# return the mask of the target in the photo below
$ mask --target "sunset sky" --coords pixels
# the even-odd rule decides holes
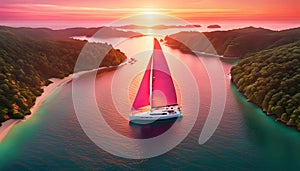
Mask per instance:
[[[299,22],[300,14],[300,0],[253,0],[249,1],[233,0],[171,0],[167,1],[157,0],[99,0],[41,0],[1,0],[0,11],[0,24],[11,23],[43,23],[47,22],[51,23],[64,22],[81,22],[85,23],[94,21],[109,22],[121,18],[138,14],[150,14],[154,13],[171,15],[173,16],[182,18],[189,21],[197,21],[210,20],[214,21],[223,20],[238,20],[281,21],[286,21]]]

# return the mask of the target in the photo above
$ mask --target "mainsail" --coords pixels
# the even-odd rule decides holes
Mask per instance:
[[[145,106],[151,105],[151,108],[154,107],[172,105],[177,104],[177,98],[175,89],[174,85],[168,65],[158,40],[154,37],[154,50],[152,56],[149,61],[148,65],[145,72],[136,97],[132,106],[132,111]]]
[[[152,99],[153,99],[152,103],[152,107],[163,106],[177,104],[177,98],[175,89],[174,85],[168,65],[164,54],[161,48],[159,41],[156,39],[154,39],[154,49],[153,56],[152,77]]]

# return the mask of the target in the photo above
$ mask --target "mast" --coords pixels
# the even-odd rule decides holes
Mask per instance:
[[[154,52],[153,51],[151,58],[151,65],[150,72],[151,70],[150,75],[150,112],[152,112],[153,97],[153,93],[151,92],[153,92],[153,88],[152,84],[153,80],[153,64],[154,58],[153,60],[154,54],[153,56]]]

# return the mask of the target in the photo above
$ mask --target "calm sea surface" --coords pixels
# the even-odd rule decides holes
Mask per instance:
[[[131,107],[127,104],[133,100],[142,73],[133,73],[141,68],[145,68],[150,57],[152,45],[152,38],[145,37],[127,40],[117,46],[128,55],[136,58],[137,62],[133,64],[128,64],[118,68],[117,70],[103,73],[96,78],[95,95],[99,108],[106,120],[113,129],[123,135],[135,138],[144,139],[160,135],[171,127],[175,127],[174,132],[179,131],[187,124],[193,122],[192,118],[197,118],[196,123],[189,134],[178,146],[166,153],[154,158],[139,160],[133,160],[117,157],[101,149],[90,140],[81,128],[74,110],[72,98],[72,83],[68,83],[60,87],[45,100],[34,116],[25,122],[21,123],[14,127],[0,145],[0,170],[17,170],[21,169],[36,170],[55,170],[70,169],[74,170],[109,169],[117,170],[132,169],[157,169],[161,170],[174,169],[229,170],[280,170],[285,169],[296,170],[300,169],[300,134],[294,130],[275,122],[273,118],[265,116],[263,112],[244,98],[230,82],[226,76],[226,90],[227,94],[225,111],[219,126],[211,138],[203,145],[198,144],[199,135],[206,120],[211,103],[211,89],[209,78],[200,57],[184,54],[176,50],[163,46],[176,86],[179,96],[179,102],[183,104],[184,116],[181,120],[175,121],[160,122],[155,124],[141,126],[128,124],[127,118],[129,113],[125,111]],[[187,76],[181,74],[183,68],[188,68],[195,80],[199,92],[190,89],[189,83],[180,82]],[[225,76],[235,62],[221,62]],[[99,126],[94,126],[102,137],[114,138]],[[186,99],[191,99],[194,94],[200,94],[200,105]],[[131,148],[131,145],[112,141],[112,144],[118,145],[122,148]],[[219,62],[218,58],[210,58],[210,63]],[[133,75],[134,80],[121,79]],[[85,74],[77,80],[84,81]],[[193,112],[198,105],[199,113]],[[133,47],[140,49],[138,53]],[[94,113],[87,108],[88,113]]]

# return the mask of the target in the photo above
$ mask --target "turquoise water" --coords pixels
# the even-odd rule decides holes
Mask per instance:
[[[193,56],[181,54],[179,51],[167,49],[187,64],[197,79],[201,96],[200,112],[196,123],[189,135],[177,147],[162,155],[154,158],[139,160],[125,159],[111,155],[98,147],[85,135],[79,124],[73,108],[72,99],[72,82],[59,88],[47,98],[32,118],[15,126],[0,144],[0,170],[17,170],[21,169],[32,170],[61,170],[65,169],[74,170],[111,169],[115,170],[136,169],[158,169],[162,170],[173,169],[226,170],[297,170],[300,166],[300,134],[293,129],[275,122],[273,118],[267,116],[258,108],[247,101],[227,79],[227,96],[226,107],[220,125],[209,141],[202,145],[198,145],[198,138],[206,118],[210,102],[210,94],[207,77],[202,66]],[[96,80],[96,94],[99,108],[111,117],[113,128],[125,135],[129,134],[136,138],[147,138],[155,136],[172,126],[179,127],[184,123],[189,121],[188,112],[181,121],[160,123],[148,126],[130,126],[127,121],[120,119],[116,113],[115,109],[110,109],[111,102],[109,89],[115,70],[98,76]],[[223,63],[225,73],[229,72],[232,63]],[[185,106],[186,112],[194,104]],[[118,69],[124,70],[131,65]],[[103,136],[108,136],[99,129]],[[136,63],[131,66],[140,65]]]

